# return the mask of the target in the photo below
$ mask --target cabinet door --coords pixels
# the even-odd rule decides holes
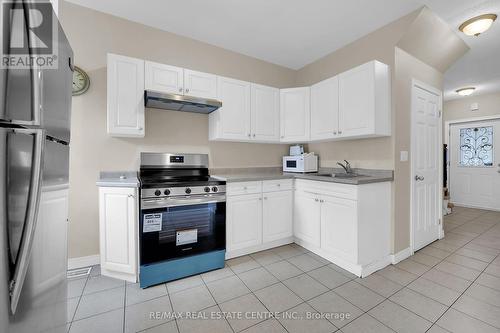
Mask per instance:
[[[279,192],[275,192],[263,193],[263,242],[269,242],[293,236],[293,219],[292,215],[293,199],[293,191],[281,191]]]
[[[250,83],[248,82],[222,77],[217,77],[217,82],[218,98],[222,103],[222,107],[218,111],[218,120],[220,123],[218,127],[219,131],[219,138],[224,139],[249,141],[251,136],[250,131]]]
[[[302,142],[310,140],[310,87],[300,87],[302,88],[281,89],[280,94],[280,142]]]
[[[227,242],[226,246],[228,251],[232,251],[258,245],[262,243],[262,198],[261,194],[252,194],[250,195],[246,195],[230,197],[227,200],[227,214],[226,218]]]
[[[213,99],[217,98],[217,79],[216,75],[184,69],[184,94],[186,95],[204,98]]]
[[[143,60],[111,54],[108,54],[107,61],[107,124],[108,134],[115,136],[138,137],[144,137],[144,62]]]
[[[357,262],[358,253],[357,252],[358,247],[357,234],[357,224],[356,201],[347,199],[327,196],[320,197],[321,207],[321,248],[334,254],[352,262]]]
[[[251,84],[251,127],[252,139],[257,141],[274,142],[279,142],[279,133],[280,129],[279,124],[280,113],[279,108],[279,89],[255,84]]]
[[[317,247],[320,247],[320,205],[318,195],[312,193],[300,191],[296,191],[294,201],[294,236],[299,239],[307,242]]]
[[[112,188],[100,187],[100,245],[101,265],[104,269],[112,271],[132,274],[136,274],[136,248],[137,227],[138,223],[137,218],[138,214],[137,209],[136,188]]]
[[[375,100],[375,79],[374,62],[369,62],[339,75],[339,133],[342,137],[359,136],[374,134]]]
[[[145,63],[145,90],[152,90],[166,93],[183,94],[184,92],[184,72],[183,68],[147,61]]]
[[[331,139],[337,137],[338,133],[338,119],[339,115],[338,111],[339,95],[338,77],[336,76],[311,86],[311,140],[318,140]]]

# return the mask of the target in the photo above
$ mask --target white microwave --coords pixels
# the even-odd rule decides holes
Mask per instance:
[[[318,172],[318,156],[313,153],[307,153],[302,155],[290,156],[283,156],[283,172],[296,172],[301,173],[314,172]]]

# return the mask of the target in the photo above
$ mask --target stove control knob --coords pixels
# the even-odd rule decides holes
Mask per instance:
[[[171,193],[169,189],[166,189],[164,192],[165,195],[169,195]]]
[[[156,190],[155,193],[156,196],[160,196],[161,195],[161,191],[160,190]]]
[[[218,192],[218,188],[214,186],[213,188],[212,186],[212,191],[214,192]]]
[[[190,188],[186,188],[185,191],[186,194],[190,194],[191,193],[191,189]]]

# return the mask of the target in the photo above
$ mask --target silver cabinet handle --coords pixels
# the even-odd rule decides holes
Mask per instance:
[[[179,88],[179,92],[182,92],[184,90],[181,88]]]
[[[262,198],[259,198],[260,201],[262,201]]]
[[[316,198],[315,201],[316,202],[318,202],[320,200]]]
[[[278,183],[277,186],[280,187],[282,185]]]
[[[251,137],[251,134],[250,133],[246,134],[249,136],[247,137]]]
[[[244,186],[243,189],[246,190],[247,190],[247,186]]]
[[[141,131],[143,130],[143,127],[139,127],[138,130]]]
[[[255,135],[257,134],[253,134],[253,137],[257,136]]]
[[[189,88],[186,88],[185,92],[188,93],[189,93]]]
[[[425,179],[424,176],[422,176],[416,175],[415,178],[416,181],[423,181]]]
[[[321,203],[323,203],[325,201],[321,199],[320,202]]]
[[[335,135],[337,135],[337,132],[335,131],[332,133]]]
[[[135,196],[131,194],[129,194],[128,197],[130,198],[134,198]]]
[[[342,134],[342,131],[340,130],[339,129],[338,134]]]
[[[283,136],[279,137],[283,139],[285,137]]]
[[[11,298],[10,305],[12,313],[15,315],[21,291],[28,268],[32,245],[35,232],[38,213],[41,189],[42,167],[44,158],[45,136],[45,131],[40,129],[15,129],[14,133],[34,136],[35,142],[33,148],[33,163],[30,178],[30,185],[28,197],[28,202],[26,211],[25,224],[23,228],[20,245],[18,252],[18,257],[13,276],[9,284],[10,294]]]
[[[264,196],[264,200],[267,200],[269,198],[265,197]]]

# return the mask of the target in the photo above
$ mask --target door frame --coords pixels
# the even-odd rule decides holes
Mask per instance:
[[[416,156],[415,147],[415,137],[416,133],[415,128],[415,107],[414,103],[415,91],[416,88],[422,89],[436,95],[439,99],[438,105],[439,107],[438,135],[438,144],[437,151],[442,153],[443,137],[443,95],[442,91],[428,84],[412,78],[411,91],[411,115],[410,134],[411,138],[410,165],[410,207],[410,251],[412,256],[415,252],[414,247],[414,216],[415,206],[414,196],[415,184],[414,180],[415,170],[415,159],[412,157]],[[438,239],[442,239],[444,236],[444,227],[442,210],[443,194],[443,154],[439,152],[438,161],[438,202],[440,222],[441,227],[439,231]]]
[[[444,127],[444,142],[448,147],[448,154],[451,154],[450,150],[451,144],[450,135],[451,137],[451,126],[453,125],[469,123],[474,122],[493,121],[500,120],[500,115],[492,115],[490,116],[481,116],[466,118],[451,120],[446,121]],[[450,165],[451,161],[448,158],[447,169],[447,177],[449,183],[451,179],[451,169]],[[476,207],[469,207],[470,208],[474,208],[483,209]]]

